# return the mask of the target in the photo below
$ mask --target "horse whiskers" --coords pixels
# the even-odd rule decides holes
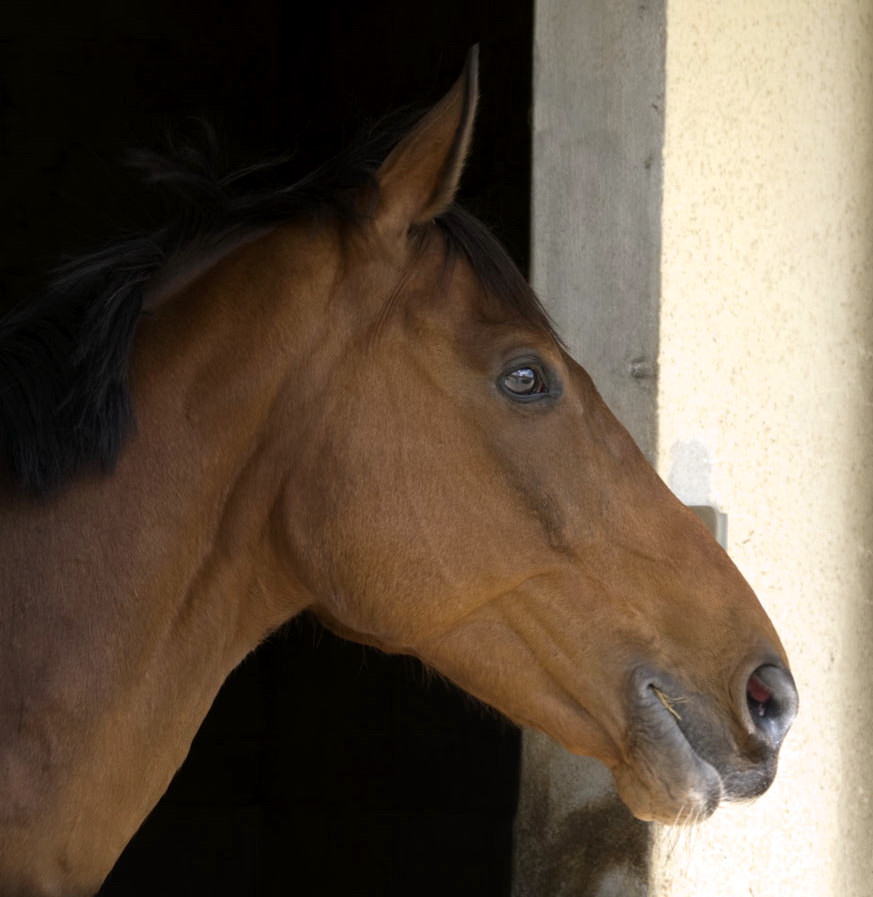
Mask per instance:
[[[700,837],[700,822],[704,821],[701,809],[692,804],[684,803],[677,810],[673,819],[669,824],[659,827],[661,843],[658,850],[659,864],[672,870],[671,875],[675,884],[681,883],[690,893],[697,893],[701,890],[696,886],[699,878],[699,870],[694,860]]]
[[[666,846],[666,857],[667,861],[672,860],[673,855],[682,839],[682,823],[687,812],[686,808],[686,804],[682,803],[671,823],[663,829]]]

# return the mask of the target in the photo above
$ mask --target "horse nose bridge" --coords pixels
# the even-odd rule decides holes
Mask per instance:
[[[693,657],[698,646],[706,645],[708,654],[725,668],[733,668],[751,655],[763,657],[775,656],[784,661],[784,651],[772,623],[753,590],[717,543],[679,546],[666,537],[661,550],[654,552],[627,552],[620,577],[620,588],[649,619],[665,643],[684,653],[688,649]]]
[[[758,658],[758,664],[765,663],[764,658],[775,658],[783,667],[787,663],[784,649],[772,621],[752,588],[730,557],[696,515],[676,500],[674,512],[657,533],[663,547],[661,554],[670,569],[664,573],[675,592],[665,608],[670,620],[669,629],[680,634],[684,632],[712,646],[712,633],[720,633],[716,650],[729,664],[737,663],[748,657]]]
[[[694,693],[707,694],[720,708],[718,715],[739,733],[777,748],[797,712],[797,695],[788,669],[784,650],[772,623],[757,596],[721,548],[713,543],[713,551],[705,551],[707,563],[696,562],[692,552],[680,563],[664,563],[661,558],[639,566],[633,580],[622,587],[661,581],[657,601],[650,594],[643,604],[636,603],[647,628],[652,659],[665,671],[671,672]]]

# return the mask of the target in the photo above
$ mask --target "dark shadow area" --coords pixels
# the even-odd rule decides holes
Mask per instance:
[[[225,685],[172,786],[129,847],[101,892],[105,895],[203,894],[268,895],[293,893],[327,895],[508,895],[512,821],[516,800],[518,734],[512,727],[452,687],[429,678],[417,662],[352,645],[324,632],[313,620],[290,624],[238,668]]]
[[[527,266],[529,233],[531,57],[532,4],[527,0],[510,0],[494,12],[485,0],[417,6],[389,0],[366,4],[337,0],[305,5],[266,0],[225,4],[137,0],[116,6],[95,2],[73,7],[56,1],[45,7],[14,7],[0,25],[0,114],[4,176],[0,184],[4,220],[0,267],[4,306],[25,299],[38,289],[46,270],[63,254],[74,254],[129,228],[154,222],[159,213],[149,192],[123,164],[132,147],[162,148],[168,136],[197,132],[195,117],[207,119],[221,135],[230,167],[291,151],[300,175],[341,150],[360,132],[396,110],[427,107],[445,92],[459,72],[469,45],[480,42],[482,100],[473,152],[462,186],[461,201],[486,218],[523,269]]]
[[[159,224],[161,208],[122,161],[133,147],[161,148],[168,134],[196,132],[195,116],[211,121],[225,142],[229,167],[292,150],[300,175],[339,150],[359,131],[394,109],[431,104],[452,84],[471,42],[481,42],[482,101],[473,154],[462,188],[462,201],[494,228],[523,269],[528,263],[532,4],[527,0],[452,2],[422,5],[386,0],[374,4],[337,0],[301,5],[270,0],[224,4],[160,1],[53,3],[8,9],[0,26],[0,145],[4,221],[0,257],[0,307],[8,307],[35,294],[52,264],[125,231]],[[247,660],[229,679],[167,795],[141,829],[101,892],[109,895],[410,895],[508,895],[512,828],[517,792],[519,733],[442,682],[430,682],[417,663],[349,645],[306,622],[291,624]]]

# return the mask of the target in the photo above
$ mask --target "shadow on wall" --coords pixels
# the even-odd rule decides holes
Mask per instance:
[[[525,731],[523,750],[524,777],[516,825],[516,844],[513,875],[513,897],[647,897],[652,839],[652,826],[635,818],[617,797],[611,773],[603,764],[594,759],[572,755],[539,732]]]

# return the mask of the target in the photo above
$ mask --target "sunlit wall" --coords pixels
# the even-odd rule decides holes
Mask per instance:
[[[790,895],[794,897],[869,897],[873,888],[873,386],[873,2],[869,0],[669,0],[668,5],[657,454],[661,474],[688,504],[715,504],[728,515],[729,551],[774,619],[789,652],[801,697],[801,713],[783,748],[780,774],[772,790],[756,804],[722,811],[694,833],[659,832],[653,866],[654,894],[673,897]]]

